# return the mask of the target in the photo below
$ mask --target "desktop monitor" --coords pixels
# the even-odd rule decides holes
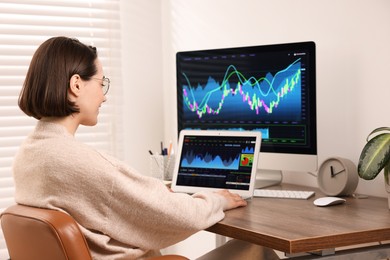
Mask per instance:
[[[256,189],[281,183],[283,170],[294,171],[315,171],[317,166],[316,89],[316,58],[314,42],[296,42],[279,44],[215,49],[188,51],[184,51],[176,53],[177,79],[178,132],[184,129],[261,131],[262,135],[262,142],[259,159]]]

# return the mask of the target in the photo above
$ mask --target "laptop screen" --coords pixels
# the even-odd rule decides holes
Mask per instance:
[[[216,188],[234,190],[249,190],[251,181],[252,167],[257,167],[254,163],[256,136],[218,136],[196,135],[184,135],[181,147],[180,159],[177,174],[176,185],[183,186],[187,186],[211,188]]]

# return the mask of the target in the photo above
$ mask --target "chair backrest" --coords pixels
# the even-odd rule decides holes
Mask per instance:
[[[67,214],[56,210],[52,210],[20,205],[13,205],[1,213],[1,225],[8,250],[11,260],[22,260],[26,259],[33,260],[37,259],[42,260],[70,260],[88,260],[92,259],[89,248],[86,242],[85,238],[77,224],[73,218]]]

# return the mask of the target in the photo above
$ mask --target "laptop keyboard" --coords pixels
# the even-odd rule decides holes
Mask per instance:
[[[262,189],[255,189],[254,192],[253,196],[255,197],[272,198],[276,198],[297,199],[308,199],[316,193],[313,191],[307,191],[287,190],[282,190]]]

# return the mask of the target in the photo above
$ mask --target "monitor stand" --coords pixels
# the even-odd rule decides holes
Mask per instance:
[[[279,185],[282,181],[283,176],[281,170],[270,170],[258,169],[256,174],[255,189],[259,189],[268,187],[276,185]]]

